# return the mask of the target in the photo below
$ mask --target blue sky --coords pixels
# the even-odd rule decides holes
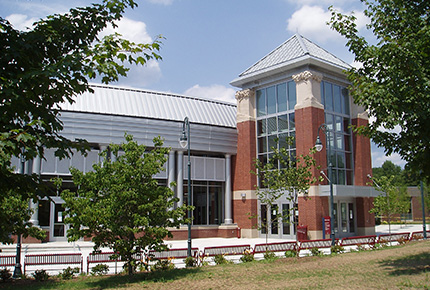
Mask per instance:
[[[145,68],[132,68],[129,77],[120,80],[116,85],[182,94],[233,102],[236,89],[228,84],[238,75],[297,32],[334,54],[352,65],[353,57],[345,47],[345,40],[325,24],[329,19],[328,6],[332,5],[340,11],[345,12],[354,11],[360,28],[363,33],[366,22],[363,12],[364,7],[359,0],[189,0],[137,0],[139,7],[133,10],[127,10],[125,17],[119,24],[119,33],[136,42],[151,42],[158,34],[164,37],[161,53],[163,60],[159,62],[149,62]],[[0,0],[0,16],[7,19],[20,30],[30,26],[34,21],[50,14],[67,12],[71,7],[84,6],[96,1],[76,0],[72,1],[56,0]],[[374,167],[381,166],[386,159],[403,166],[404,162],[396,155],[386,157],[381,150],[372,144],[372,162]]]

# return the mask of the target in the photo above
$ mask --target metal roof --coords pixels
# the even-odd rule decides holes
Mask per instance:
[[[189,118],[190,122],[218,126],[231,127],[236,128],[236,105],[230,103],[213,100],[173,94],[160,92],[142,90],[112,86],[91,85],[94,93],[87,92],[74,98],[75,102],[73,104],[65,103],[61,104],[61,110],[66,111],[128,116],[156,119],[175,121],[183,121],[185,117]]]
[[[240,86],[248,80],[253,80],[261,76],[265,76],[277,70],[300,63],[308,61],[315,61],[342,70],[349,69],[351,66],[340,59],[301,35],[295,34],[290,38],[246,70],[240,74],[238,78],[232,81],[231,84],[235,86]]]

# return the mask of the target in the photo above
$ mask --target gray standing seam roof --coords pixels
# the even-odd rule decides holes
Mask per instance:
[[[190,122],[215,126],[229,127],[236,128],[236,105],[230,103],[213,100],[159,92],[99,85],[90,85],[95,93],[86,92],[74,98],[74,104],[66,103],[61,104],[61,110],[68,111],[128,116],[175,121],[183,121],[185,117],[189,118]]]
[[[282,66],[293,64],[307,58],[317,60],[342,69],[349,69],[350,65],[340,59],[301,35],[295,34],[263,58],[240,74],[238,79],[235,79],[232,83],[253,75],[261,74]]]

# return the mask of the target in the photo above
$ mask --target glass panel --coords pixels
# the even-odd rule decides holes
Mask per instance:
[[[258,153],[262,153],[267,152],[267,148],[266,139],[268,138],[264,137],[260,137],[257,139],[258,145]]]
[[[282,115],[278,116],[278,132],[283,132],[288,131],[288,115]]]
[[[345,168],[345,156],[343,152],[337,152],[337,167],[340,168]]]
[[[272,117],[267,119],[267,124],[268,134],[272,134],[277,132],[277,119],[276,117]]]
[[[355,232],[355,225],[354,210],[353,203],[349,203],[348,207],[349,213],[349,230],[351,233]]]
[[[222,223],[222,188],[218,187],[210,187],[209,192],[209,224],[218,225]]]
[[[343,118],[339,116],[335,116],[335,130],[338,132],[342,132],[343,130],[342,126],[343,124]]]
[[[332,86],[330,83],[324,82],[324,89],[325,105],[325,109],[329,111],[333,111],[333,97]]]
[[[288,105],[289,110],[294,110],[294,108],[296,104],[296,85],[294,81],[290,81],[289,83],[288,81],[288,99],[289,107]]]
[[[50,201],[48,200],[42,200],[40,201],[39,202],[38,215],[39,225],[42,226],[49,226],[50,222]]]
[[[257,116],[261,116],[266,115],[266,101],[265,90],[258,90],[256,95],[257,101]]]
[[[289,129],[291,130],[295,130],[295,113],[291,113],[290,115],[289,113]]]
[[[346,88],[342,88],[341,92],[342,90],[343,102],[344,100],[343,105],[344,103],[343,112],[344,114],[348,115],[350,114],[349,103],[349,97],[348,90]]]
[[[341,229],[343,233],[349,232],[348,231],[348,219],[347,204],[345,203],[341,203]]]
[[[273,86],[266,89],[267,99],[267,114],[271,114],[276,113],[276,97],[275,86]]]
[[[278,206],[276,205],[272,205],[271,210],[271,234],[278,234]]]
[[[263,120],[258,120],[257,123],[257,135],[259,136],[267,134],[267,129],[266,124],[267,120],[265,119],[261,119]]]
[[[261,213],[261,232],[262,234],[266,234],[267,232],[267,205],[261,205],[260,209]]]
[[[278,112],[288,111],[287,110],[287,96],[286,87],[286,83],[281,84],[277,85],[277,92],[278,108]]]
[[[273,151],[272,147],[277,148],[277,142],[274,140],[277,139],[277,135],[270,135],[272,136],[268,136],[268,148],[269,152]]]
[[[290,235],[291,232],[290,227],[290,208],[289,204],[282,204],[282,213],[283,217],[282,222],[282,234],[285,235]]]
[[[205,186],[193,186],[193,204],[195,208],[193,212],[193,218],[194,216],[193,224],[196,225],[206,225],[207,223],[207,187]]]
[[[342,100],[341,96],[340,87],[336,85],[333,85],[333,92],[335,112],[340,113],[342,113]]]

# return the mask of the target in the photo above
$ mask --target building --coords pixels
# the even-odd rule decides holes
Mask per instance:
[[[325,148],[314,156],[323,171],[327,172],[327,160],[326,145],[330,143],[333,168],[334,197],[336,208],[336,232],[338,237],[369,234],[374,234],[375,218],[369,213],[375,193],[367,184],[367,175],[371,173],[370,140],[352,133],[348,125],[366,125],[368,121],[365,111],[353,103],[346,88],[348,83],[343,72],[349,65],[300,35],[296,34],[242,73],[230,83],[241,90],[236,93],[237,105],[216,101],[172,94],[97,85],[93,86],[94,94],[87,93],[78,97],[73,105],[63,105],[60,119],[64,122],[63,135],[69,139],[84,138],[93,146],[91,152],[85,157],[77,153],[70,159],[60,161],[53,155],[53,151],[47,150],[46,159],[27,162],[28,172],[40,173],[47,182],[53,177],[59,176],[65,180],[64,187],[73,188],[68,167],[73,166],[83,171],[91,170],[91,164],[98,161],[98,153],[112,143],[121,143],[125,132],[132,134],[139,143],[151,146],[153,137],[160,135],[165,139],[165,145],[172,148],[166,166],[166,171],[157,176],[161,185],[176,181],[177,186],[173,189],[181,205],[187,198],[187,184],[186,157],[178,141],[181,135],[184,117],[188,117],[191,124],[192,201],[195,206],[192,237],[256,237],[266,234],[257,228],[258,221],[249,219],[249,215],[264,215],[270,221],[272,209],[256,200],[257,177],[249,172],[253,169],[253,159],[267,160],[275,138],[295,137],[295,144],[287,149],[294,155],[307,154],[309,149],[315,145],[319,126],[325,122],[330,132],[331,139],[326,144],[325,135],[320,133]],[[326,181],[320,184],[312,184],[307,197],[299,195],[296,216],[269,229],[270,237],[295,238],[296,233],[295,220],[300,225],[307,226],[309,239],[323,238],[323,218],[329,215],[329,188]],[[49,241],[64,240],[67,228],[63,221],[61,199],[54,188],[51,193],[53,202],[46,200],[30,205],[37,210],[31,220],[49,232]],[[186,227],[172,230],[176,239],[186,239]],[[276,209],[292,209],[295,205],[280,198]],[[315,177],[321,174],[316,168],[311,168]]]

